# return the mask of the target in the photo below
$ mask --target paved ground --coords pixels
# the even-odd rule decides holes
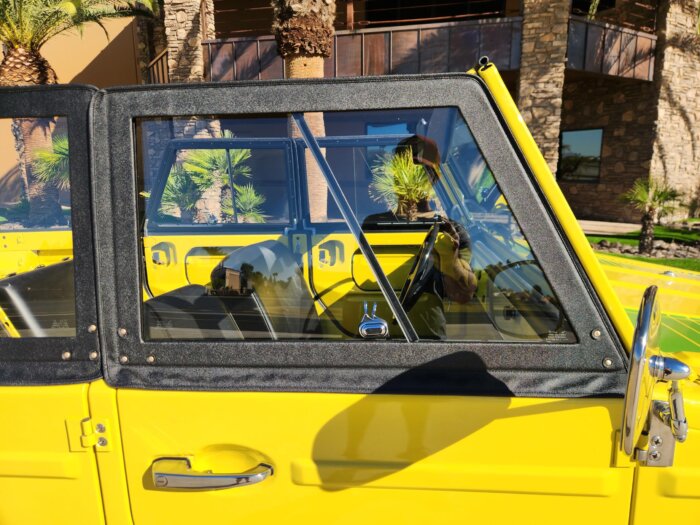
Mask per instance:
[[[586,234],[609,235],[634,232],[640,230],[640,224],[634,223],[617,223],[597,221],[579,220],[578,222]]]

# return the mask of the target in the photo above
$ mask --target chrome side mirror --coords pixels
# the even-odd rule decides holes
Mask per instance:
[[[621,444],[625,454],[636,457],[642,463],[649,466],[672,466],[676,440],[683,443],[687,436],[688,426],[685,415],[682,393],[679,382],[689,377],[691,373],[690,368],[679,360],[660,356],[659,336],[661,317],[656,286],[651,286],[644,293],[639,312],[634,337],[626,392]],[[671,382],[668,402],[652,400],[654,387],[658,382]],[[646,443],[641,442],[645,428],[648,432],[648,439]]]

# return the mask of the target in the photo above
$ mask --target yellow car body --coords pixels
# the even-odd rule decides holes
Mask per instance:
[[[646,466],[620,451],[624,399],[615,396],[585,397],[398,394],[390,390],[358,393],[305,390],[302,375],[298,390],[259,389],[151,388],[113,386],[120,379],[106,375],[74,384],[0,386],[0,415],[5,429],[0,435],[0,524],[79,523],[135,524],[234,523],[249,519],[264,523],[410,523],[443,522],[657,524],[663,521],[693,523],[700,507],[700,384],[696,379],[683,386],[689,430],[686,442],[676,444],[673,467]],[[594,254],[493,65],[483,65],[470,73],[486,86],[566,239],[626,350],[632,350],[635,312],[646,285],[660,287],[667,328],[678,335],[661,349],[675,354],[700,372],[700,292],[700,275],[651,265]],[[353,331],[362,318],[361,302],[382,295],[375,274],[350,233],[318,233],[281,238],[282,245],[309,258],[301,277],[325,301],[313,304],[317,315],[332,315],[346,331]],[[210,284],[212,272],[236,247],[281,239],[277,233],[259,232],[220,235],[146,234],[137,250],[145,276],[134,301],[147,302],[183,287]],[[26,273],[72,258],[71,232],[6,233],[0,279]],[[366,234],[393,289],[400,290],[414,262],[425,232],[390,233],[372,232]],[[189,490],[158,485],[155,461],[166,459],[177,464],[170,478],[252,472],[259,465],[271,465],[271,473],[262,482],[224,490]],[[100,341],[130,341],[131,329],[110,322],[114,314],[103,307],[99,321],[76,329],[99,334]],[[114,263],[97,240],[107,262],[98,264],[98,284],[120,288],[109,269]],[[97,349],[89,360],[107,359],[126,365],[137,357],[124,353],[101,357]],[[139,364],[157,373],[161,354],[152,352]],[[0,317],[9,339],[20,334],[6,315]],[[664,400],[668,393],[660,383],[655,397]],[[477,283],[477,297],[488,284],[485,277]],[[380,315],[390,318],[391,312],[380,304]],[[397,377],[422,372],[420,366]],[[470,307],[457,305],[462,314]],[[64,363],[73,357],[62,353]]]

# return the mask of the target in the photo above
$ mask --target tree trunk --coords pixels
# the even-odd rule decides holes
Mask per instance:
[[[16,86],[37,85],[56,84],[58,80],[55,72],[48,62],[40,53],[26,50],[22,48],[8,48],[4,57],[0,65],[0,86]]]
[[[45,118],[24,118],[18,120],[24,146],[24,157],[27,186],[25,191],[29,204],[29,216],[27,222],[29,226],[47,227],[66,224],[59,201],[59,189],[55,181],[45,182],[38,180],[34,172],[35,151],[52,149],[52,132],[54,125],[53,119]]]
[[[53,118],[15,118],[14,126],[19,132],[15,137],[23,143],[16,146],[25,184],[25,194],[29,202],[28,226],[49,226],[66,223],[60,208],[58,186],[54,183],[41,182],[36,177],[33,170],[34,152],[39,149],[52,149]],[[57,84],[57,76],[50,64],[39,53],[20,48],[8,48],[0,66],[0,86],[17,86]]]
[[[654,213],[650,212],[645,212],[642,218],[642,227],[639,245],[639,253],[646,254],[651,254],[653,249],[654,233]]]
[[[291,79],[324,78],[324,57],[329,57],[332,49],[335,13],[336,9],[335,0],[273,0],[274,13],[273,28],[277,43],[279,53],[284,59],[286,77]],[[308,149],[305,154],[310,211],[312,222],[327,222],[328,187],[321,170]],[[322,113],[306,113],[305,118],[314,136],[325,136],[325,125]],[[292,136],[299,136],[299,132],[292,125]]]
[[[311,152],[307,149],[305,153],[305,161],[310,214],[311,222],[327,222],[328,198],[328,186],[319,165]],[[294,56],[285,58],[286,78],[323,78],[324,57],[314,57]],[[314,137],[325,137],[325,125],[323,113],[315,112],[313,113],[305,113],[304,117]],[[291,134],[296,137],[301,135],[294,125]],[[325,157],[325,148],[321,152]]]

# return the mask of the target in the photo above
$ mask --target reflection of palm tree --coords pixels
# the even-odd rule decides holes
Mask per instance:
[[[370,196],[376,201],[384,201],[390,209],[395,210],[397,215],[406,216],[409,221],[415,220],[421,203],[426,203],[432,195],[432,186],[427,171],[424,166],[414,163],[412,150],[408,147],[393,154],[389,153],[384,155],[372,168],[372,182],[369,188]]]
[[[191,222],[198,211],[198,204],[208,191],[214,190],[221,205],[220,212],[222,222],[266,222],[260,206],[265,202],[265,197],[257,192],[252,184],[241,185],[233,183],[237,179],[251,177],[251,168],[246,163],[251,157],[251,149],[196,149],[187,152],[181,163],[174,166],[165,188],[162,202],[172,208],[179,208],[183,222]],[[229,131],[224,131],[223,136],[228,139],[235,136]],[[175,195],[179,191],[184,193],[179,196]]]
[[[52,134],[55,124],[54,119],[42,118],[22,118],[15,121],[18,126],[24,149],[25,187],[26,197],[29,203],[29,210],[28,225],[46,227],[65,223],[65,219],[62,214],[59,202],[59,187],[56,180],[41,180],[36,172],[36,156],[38,152],[54,151],[52,144]]]
[[[67,135],[60,135],[53,138],[52,149],[44,149],[35,151],[34,155],[33,170],[38,180],[44,183],[53,183],[61,190],[65,191],[70,189],[69,164],[69,145]]]
[[[182,222],[188,224],[193,222],[194,216],[196,211],[197,203],[202,197],[203,189],[195,182],[190,174],[181,165],[177,164],[173,166],[169,175],[161,200],[161,211],[167,213],[177,210],[179,211]]]
[[[266,218],[261,207],[266,200],[264,196],[258,193],[255,189],[252,184],[240,185],[234,184],[235,195],[235,199],[227,198],[222,206],[222,215],[225,220],[234,218],[234,206],[230,204],[235,200],[235,215],[240,223],[262,223],[266,222]]]
[[[240,176],[248,178],[251,174],[251,168],[244,163],[251,158],[251,149],[197,149],[188,153],[183,162],[184,167],[198,182],[205,189],[218,182],[224,185],[229,183],[229,167],[232,180]],[[224,138],[233,138],[234,134],[226,129],[223,133]]]

